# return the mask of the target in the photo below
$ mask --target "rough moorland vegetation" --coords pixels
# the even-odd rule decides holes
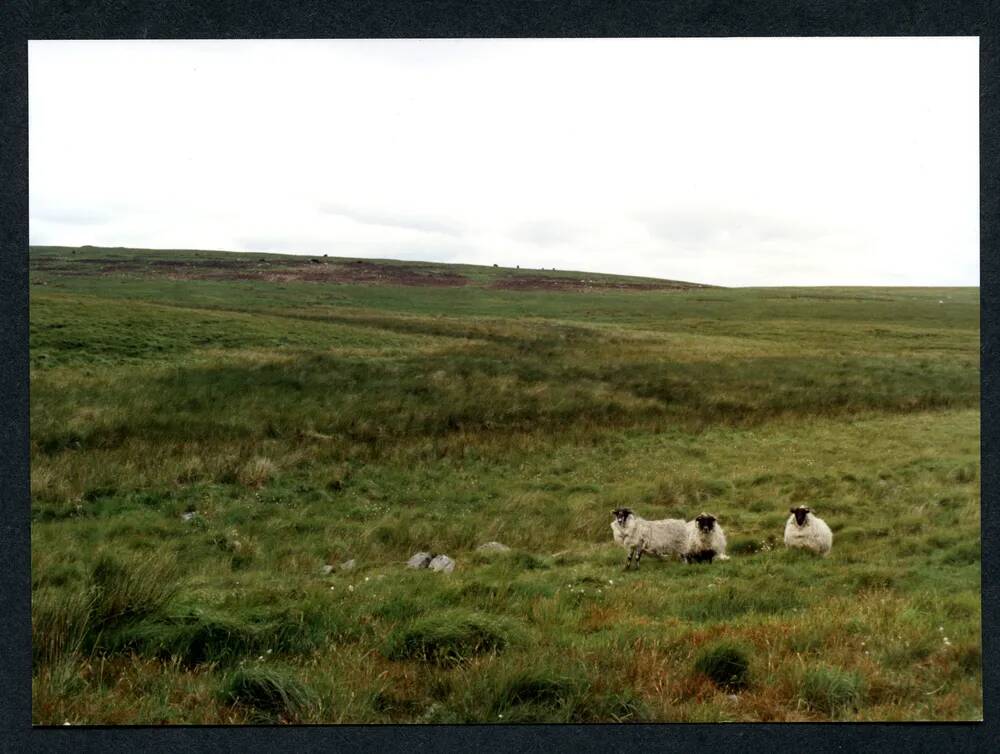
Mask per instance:
[[[720,289],[673,282],[562,272],[203,252],[38,248],[31,255],[31,366],[33,715],[36,723],[425,722],[808,720],[980,720],[979,306],[977,289]],[[623,551],[611,541],[610,510],[621,505],[651,519],[716,514],[729,537],[729,561],[695,565],[643,559],[639,572],[622,573]],[[827,560],[782,547],[784,520],[795,505],[807,505],[831,526],[837,544]],[[415,551],[446,553],[458,562],[450,575],[404,567]],[[495,539],[511,550],[481,553],[476,546]]]

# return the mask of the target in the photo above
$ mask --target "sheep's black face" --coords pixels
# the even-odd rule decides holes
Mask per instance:
[[[634,513],[628,508],[618,508],[611,511],[620,526],[624,526],[629,518]]]
[[[714,527],[716,519],[714,516],[704,513],[697,516],[695,520],[699,529],[706,532],[710,532]]]
[[[796,524],[799,526],[803,526],[806,520],[807,514],[812,511],[808,508],[800,505],[799,507],[790,509],[790,512],[795,516]]]

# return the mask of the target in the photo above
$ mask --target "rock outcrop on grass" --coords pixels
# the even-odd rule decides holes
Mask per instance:
[[[432,554],[425,552],[417,552],[407,562],[407,568],[419,569],[428,567],[433,558]]]
[[[481,545],[476,548],[477,552],[490,553],[500,553],[509,552],[511,548],[497,541],[490,541]]]
[[[420,569],[425,568],[437,572],[449,573],[453,571],[456,564],[454,560],[448,556],[443,554],[434,554],[423,552],[418,552],[413,555],[406,564],[407,568]]]
[[[442,554],[434,557],[428,565],[429,569],[436,572],[451,573],[454,569],[456,564],[455,561],[448,556]]]

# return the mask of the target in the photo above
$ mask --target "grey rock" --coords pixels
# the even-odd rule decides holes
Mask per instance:
[[[480,552],[487,552],[491,553],[502,552],[508,552],[511,548],[497,541],[493,541],[482,544],[475,549]]]
[[[429,567],[428,566],[432,560],[432,556],[430,553],[422,552],[418,552],[411,557],[407,563],[407,567],[416,569]]]
[[[326,576],[333,572],[335,566],[327,564],[322,566],[320,570],[322,575]]]
[[[449,573],[453,571],[455,567],[455,561],[446,555],[438,555],[431,560],[428,567],[432,570],[438,572]]]
[[[356,559],[351,559],[340,564],[340,569],[344,571],[348,571],[353,570],[356,566]]]
[[[197,512],[186,512],[181,515],[182,521],[186,522],[190,522],[198,516]]]

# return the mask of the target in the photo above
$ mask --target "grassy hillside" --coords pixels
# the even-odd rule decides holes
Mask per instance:
[[[727,289],[623,276],[317,257],[45,247],[31,253],[31,387],[34,718],[36,723],[417,722],[981,719],[979,560],[979,289]],[[639,572],[621,573],[625,553],[611,542],[609,510],[621,504],[650,519],[714,512],[729,534],[731,561],[688,566],[645,558]],[[834,553],[825,561],[786,551],[780,541],[788,507],[809,504],[834,529]],[[459,562],[451,575],[405,569],[404,562],[418,549],[448,554]],[[491,556],[475,549],[491,539],[513,548]]]

